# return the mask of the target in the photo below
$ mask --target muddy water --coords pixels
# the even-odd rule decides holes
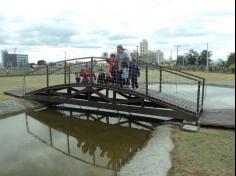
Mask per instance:
[[[39,175],[50,176],[70,175],[93,176],[113,176],[117,171],[128,159],[134,155],[136,151],[140,150],[149,138],[150,131],[147,124],[139,126],[141,123],[134,123],[124,118],[111,117],[103,115],[97,115],[78,112],[73,112],[51,109],[43,109],[45,110],[27,112],[8,118],[0,120],[0,175],[3,176],[35,176]]]

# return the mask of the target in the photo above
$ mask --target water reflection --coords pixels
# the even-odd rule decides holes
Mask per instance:
[[[58,110],[52,109],[47,110],[35,111],[26,112],[26,118],[25,116],[27,132],[43,143],[66,155],[90,165],[107,169],[116,170],[129,158],[138,150],[141,149],[147,140],[152,127],[146,124],[121,117],[122,118],[113,118],[105,115],[101,115]],[[36,129],[45,129],[45,126],[48,130],[47,134]]]

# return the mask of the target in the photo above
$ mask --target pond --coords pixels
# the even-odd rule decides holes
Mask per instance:
[[[204,103],[204,108],[207,109],[234,109],[235,107],[235,88],[220,87],[214,86],[205,86]],[[162,92],[165,93],[182,98],[187,99],[196,103],[197,101],[197,86],[195,85],[184,85],[164,84],[162,88]],[[149,88],[155,90],[159,90],[158,87],[160,85],[150,85]]]
[[[127,115],[114,115],[97,112],[93,113],[87,110],[71,110],[60,107],[59,109],[47,108],[34,111],[29,111],[0,120],[0,176],[10,176],[14,175],[21,176],[42,176],[40,175],[49,176],[55,175],[58,176],[71,175],[94,176],[114,176],[119,170],[137,151],[141,150],[149,139],[152,129],[156,124],[138,121]],[[235,89],[231,88],[227,88],[207,86],[204,102],[204,109],[234,109]],[[163,91],[180,96],[184,96],[191,100],[195,95],[190,94],[191,84],[176,88],[169,86],[164,88]],[[153,85],[149,88],[156,88]]]
[[[123,117],[113,117],[105,115],[89,114],[90,113],[68,111],[57,109],[43,109],[38,111],[31,111],[0,120],[0,175],[3,176],[15,175],[20,176],[44,175],[45,176],[59,175],[108,176],[114,175],[125,162],[134,155],[136,151],[141,150],[148,139],[152,128],[152,124],[130,120]]]

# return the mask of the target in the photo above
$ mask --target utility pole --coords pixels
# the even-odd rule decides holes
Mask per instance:
[[[172,65],[172,49],[171,52],[170,62]]]
[[[207,48],[206,59],[206,71],[210,70],[209,69],[209,64],[208,57],[209,59],[208,46],[208,41],[207,43],[203,43],[201,44],[206,44]]]
[[[208,43],[206,43],[207,47],[207,51],[206,64],[206,70],[207,72],[209,68],[208,57],[209,57],[208,54]]]
[[[178,51],[180,46],[181,48],[181,45],[175,45],[175,46],[177,50],[177,62],[178,60]],[[184,58],[183,60],[183,67],[184,65]]]
[[[65,56],[65,62],[67,58],[67,52],[66,51],[64,52]]]

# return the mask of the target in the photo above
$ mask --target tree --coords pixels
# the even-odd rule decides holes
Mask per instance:
[[[199,53],[198,52],[193,50],[194,49],[190,49],[189,52],[190,53],[185,53],[185,54],[184,58],[185,56],[186,65],[197,65],[197,61],[199,57]]]
[[[228,55],[227,63],[228,67],[233,64],[235,64],[235,53],[230,53],[229,57]]]
[[[184,56],[180,55],[179,55],[177,59],[177,61],[176,65],[178,66],[182,66],[183,64]]]
[[[202,65],[206,66],[207,62],[206,64],[207,56],[207,50],[203,50],[200,54],[199,58],[198,59],[198,65]],[[210,51],[208,51],[208,63],[211,62],[210,56],[211,57],[212,56],[212,52]]]
[[[44,60],[38,60],[37,63],[39,65],[46,65],[46,61]]]
[[[235,73],[235,53],[230,53],[229,57],[228,55],[227,64],[228,68],[230,69],[232,73]]]

